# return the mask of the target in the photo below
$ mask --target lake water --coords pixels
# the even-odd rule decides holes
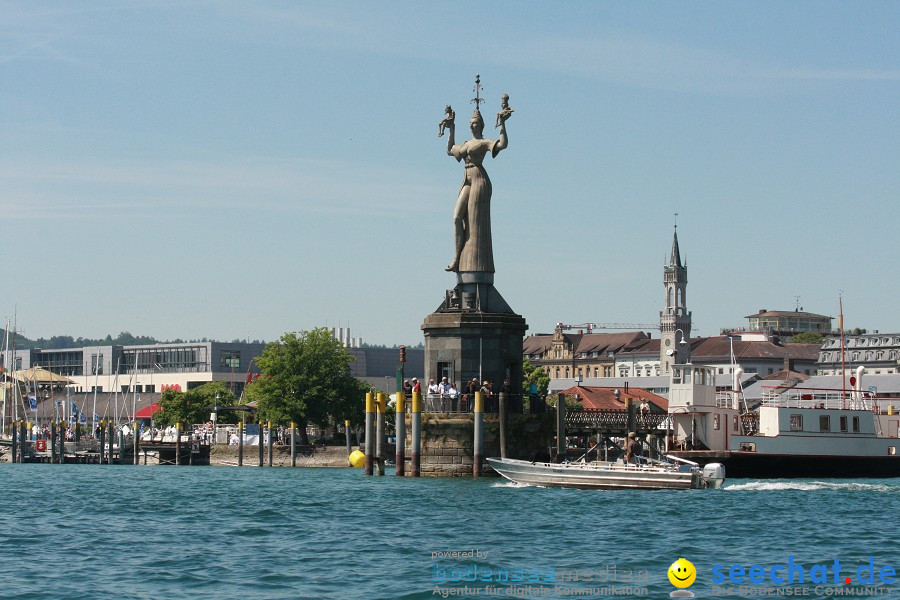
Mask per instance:
[[[667,599],[675,589],[666,575],[670,565],[681,556],[694,563],[698,579],[687,589],[699,598],[774,594],[770,575],[783,578],[789,559],[793,565],[794,589],[809,597],[832,597],[852,589],[872,595],[900,594],[900,584],[879,585],[879,578],[900,569],[900,480],[767,481],[729,480],[724,490],[672,491],[583,491],[521,487],[492,478],[447,480],[365,476],[361,470],[321,469],[4,464],[0,464],[0,598],[378,598],[499,597],[503,598],[604,597],[614,594]],[[729,576],[736,565],[758,580],[764,571],[763,583],[732,583]],[[875,572],[874,582],[864,589],[871,557]],[[839,585],[833,584],[835,559],[839,561]],[[826,577],[829,585],[809,581]]]

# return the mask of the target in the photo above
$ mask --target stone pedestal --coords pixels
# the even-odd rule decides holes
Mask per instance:
[[[444,376],[456,383],[461,394],[466,392],[466,385],[475,377],[480,382],[487,380],[492,381],[494,393],[499,392],[504,379],[509,378],[513,394],[521,393],[523,377],[522,366],[524,337],[528,327],[523,316],[515,314],[493,285],[493,273],[459,273],[457,286],[446,293],[444,301],[436,311],[426,317],[422,326],[425,340],[425,382],[432,378],[438,381]]]

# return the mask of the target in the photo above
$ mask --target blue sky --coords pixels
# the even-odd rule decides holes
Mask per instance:
[[[443,270],[452,254],[452,210],[464,170],[446,152],[436,127],[448,102],[466,117],[475,74],[481,74],[489,126],[503,92],[510,93],[509,148],[486,165],[494,186],[492,209],[497,288],[536,333],[551,331],[555,322],[656,322],[663,302],[662,267],[671,242],[674,213],[689,269],[688,301],[698,336],[745,323],[757,309],[803,309],[836,317],[842,290],[846,326],[900,332],[897,223],[900,194],[900,3],[892,2],[532,2],[376,3],[93,1],[70,2],[0,2],[0,248],[7,273],[0,306],[29,338],[59,334],[94,337],[126,331],[160,338],[277,339],[283,332],[342,325],[370,343],[415,344],[422,340],[420,325],[456,280]]]

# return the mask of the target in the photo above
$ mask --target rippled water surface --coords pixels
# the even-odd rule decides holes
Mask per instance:
[[[900,480],[761,481],[730,480],[725,490],[655,492],[558,490],[518,486],[495,479],[456,479],[366,478],[360,470],[2,464],[0,470],[0,598],[433,598],[468,587],[469,593],[452,597],[605,597],[617,589],[657,598],[669,598],[668,566],[682,555],[695,565],[698,579],[690,588],[697,598],[721,595],[713,586],[713,566],[762,565],[767,568],[792,560],[806,569],[840,560],[842,578],[873,559],[876,570],[889,564],[900,573]],[[480,555],[451,557],[445,553],[476,551]]]

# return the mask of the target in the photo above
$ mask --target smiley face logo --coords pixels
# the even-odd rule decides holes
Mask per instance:
[[[684,558],[680,558],[669,567],[667,574],[672,585],[678,588],[686,588],[692,585],[695,581],[697,572],[693,564]]]

